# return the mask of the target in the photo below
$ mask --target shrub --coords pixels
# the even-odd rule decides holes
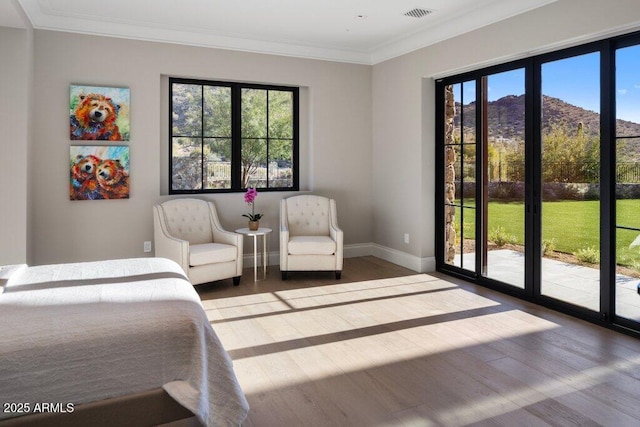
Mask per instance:
[[[571,200],[581,200],[585,198],[580,191],[580,187],[574,184],[558,182],[543,182],[543,200],[546,201]]]
[[[488,189],[489,199],[495,199],[509,201],[520,201],[524,199],[524,186],[522,182],[490,182]]]
[[[578,260],[582,262],[591,264],[595,264],[599,263],[599,252],[595,247],[591,246],[589,247],[580,249],[576,252],[574,254]]]
[[[554,238],[550,239],[543,239],[542,242],[542,255],[544,256],[554,251],[556,246],[556,240],[557,239]]]
[[[504,228],[499,226],[490,231],[489,236],[489,240],[495,243],[498,247],[502,247],[507,244],[513,244],[517,243],[517,239],[515,235],[508,234]]]

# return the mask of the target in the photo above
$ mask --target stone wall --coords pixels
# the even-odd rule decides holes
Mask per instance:
[[[445,86],[445,160],[445,252],[444,257],[447,264],[453,263],[456,251],[455,248],[456,233],[454,224],[455,214],[455,208],[451,205],[454,203],[456,191],[455,170],[454,166],[456,158],[456,154],[452,145],[454,142],[454,137],[453,132],[454,128],[455,102],[452,86]]]

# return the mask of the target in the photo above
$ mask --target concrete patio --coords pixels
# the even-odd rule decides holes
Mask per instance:
[[[548,258],[542,258],[542,275],[541,294],[548,296],[599,312],[600,291],[599,270],[584,266],[571,264]],[[487,277],[524,289],[524,254],[519,252],[507,249],[489,251],[488,256],[488,268]],[[618,274],[616,278],[616,315],[629,319],[640,321],[640,296],[637,292],[637,287],[640,279]],[[476,253],[468,253],[463,256],[463,262],[465,266],[473,265]],[[460,265],[460,257],[458,254],[454,261],[454,265]]]

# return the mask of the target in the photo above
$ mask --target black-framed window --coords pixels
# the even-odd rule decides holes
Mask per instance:
[[[299,163],[298,158],[299,136],[299,91],[298,87],[275,86],[244,83],[169,78],[169,194],[226,192],[241,191],[253,186],[262,190],[286,191],[298,190]]]

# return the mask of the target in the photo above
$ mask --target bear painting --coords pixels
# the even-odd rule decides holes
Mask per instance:
[[[104,199],[113,199],[128,198],[129,192],[129,180],[128,173],[121,164],[119,160],[106,159],[100,162],[96,171],[96,179],[98,183],[99,189]]]
[[[71,177],[70,196],[71,200],[86,200],[99,198],[98,187],[98,182],[96,176],[96,171],[101,162],[101,159],[91,154],[87,155],[78,154],[72,159],[71,172]]]
[[[70,92],[70,140],[79,140],[129,141],[129,88],[118,88],[71,85]]]
[[[70,146],[70,200],[129,199],[129,146]]]

